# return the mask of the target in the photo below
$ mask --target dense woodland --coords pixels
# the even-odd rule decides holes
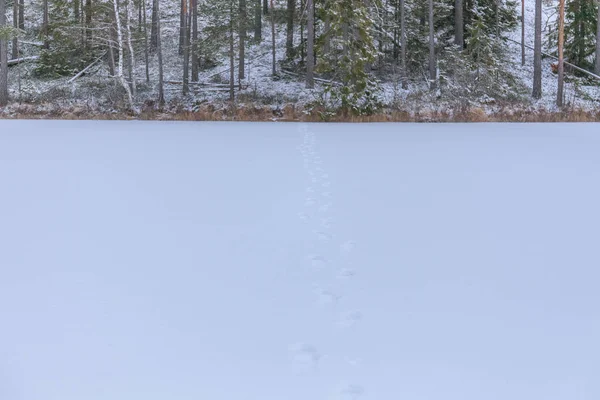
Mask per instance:
[[[406,93],[431,93],[429,99],[450,98],[457,104],[467,104],[471,99],[484,97],[496,101],[516,101],[518,84],[508,64],[509,33],[522,30],[518,44],[522,52],[521,64],[533,63],[533,76],[526,94],[532,100],[542,97],[542,58],[558,59],[553,65],[558,89],[555,102],[559,106],[565,106],[565,79],[585,79],[588,85],[596,85],[600,69],[600,9],[598,0],[526,0],[535,3],[534,32],[525,29],[525,0],[130,0],[0,0],[0,107],[15,102],[36,102],[50,89],[29,89],[38,83],[54,89],[53,82],[64,87],[91,76],[97,77],[95,95],[137,113],[144,107],[164,107],[167,88],[176,97],[192,103],[206,92],[221,94],[233,103],[242,94],[253,90],[253,80],[247,76],[254,57],[268,60],[269,70],[256,70],[274,82],[301,82],[313,95],[313,105],[357,115],[370,114],[389,105],[379,96],[385,86]],[[542,6],[552,9],[551,18],[543,18]],[[526,45],[526,37],[534,36],[532,49]],[[66,90],[55,95],[69,97]]]

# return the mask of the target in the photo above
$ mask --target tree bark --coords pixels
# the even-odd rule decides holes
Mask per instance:
[[[596,42],[595,55],[596,57],[595,62],[595,66],[594,70],[595,74],[600,75],[600,0],[597,0],[597,21]]]
[[[239,0],[238,28],[239,28],[238,36],[239,44],[239,52],[238,79],[240,80],[245,79],[245,56],[246,34],[247,29],[246,28],[247,13],[246,0]]]
[[[158,64],[159,76],[159,83],[158,92],[159,90],[158,99],[158,103],[160,107],[164,106],[165,102],[164,93],[164,79],[163,68],[162,49],[161,36],[160,23],[160,19],[159,0],[153,0],[153,7],[156,11],[156,35]]]
[[[262,40],[262,17],[261,4],[261,0],[255,0],[255,12],[254,41],[259,44]]]
[[[314,13],[313,0],[307,0],[306,6],[308,15],[307,16],[307,61],[306,88],[314,88],[314,42],[315,38],[314,19]]]
[[[43,39],[44,37],[43,44],[43,48],[48,50],[50,46],[49,41],[49,7],[48,0],[44,0],[43,3],[43,20],[42,25]]]
[[[294,20],[295,6],[296,0],[287,0],[287,20],[286,43],[286,59],[291,60],[294,56],[293,51],[293,47],[294,39],[293,41],[294,31]]]
[[[188,3],[187,5],[188,0],[183,0],[184,4],[182,9],[184,10],[184,14],[183,37],[183,41],[182,45],[183,51],[183,79],[182,92],[184,96],[188,95],[189,91],[189,57],[190,53],[189,38],[189,28],[188,23],[189,19],[187,9]]]
[[[269,11],[268,0],[263,0],[263,11],[264,15],[268,15],[269,13]]]
[[[534,70],[533,85],[532,96],[535,100],[541,98],[542,92],[542,17],[542,0],[536,0],[535,5],[535,30],[534,53]]]
[[[125,28],[127,36],[127,44],[129,56],[128,71],[129,83],[131,90],[133,99],[134,97],[135,99],[137,88],[135,76],[135,56],[133,46],[132,34],[131,30],[132,12],[132,5],[130,0],[125,0],[125,4],[126,20]]]
[[[408,85],[407,78],[408,80],[407,68],[407,64],[406,60],[407,54],[406,48],[407,44],[406,35],[406,19],[405,0],[400,0],[400,18],[401,52],[402,83],[401,84],[403,89],[407,89]]]
[[[186,11],[187,4],[186,0],[180,0],[180,18],[179,41],[179,55],[183,55],[184,47],[184,38],[186,30],[185,26],[186,24],[186,19],[187,9]]]
[[[18,29],[18,14],[19,4],[17,0],[13,0],[13,28],[14,26],[15,30]],[[19,58],[18,49],[18,39],[17,35],[14,35],[12,42],[12,59],[16,59]]]
[[[156,2],[157,1],[153,1],[152,6],[151,23],[150,46],[151,50],[155,50],[157,48],[158,26],[158,6]]]
[[[558,47],[558,82],[557,99],[556,103],[558,107],[563,107],[564,91],[564,48],[564,30],[565,8],[565,0],[560,0],[559,5]]]
[[[455,0],[455,34],[454,43],[459,46],[461,50],[464,49],[464,28],[463,5],[463,0]]]
[[[92,0],[86,0],[85,7],[85,47],[90,49],[91,45],[92,39]],[[115,1],[117,0],[113,0],[113,2]]]
[[[0,107],[5,107],[8,103],[8,42],[6,38],[0,37]],[[0,29],[6,25],[6,0],[0,0]]]
[[[25,30],[25,26],[24,19],[25,21],[24,14],[25,5],[24,2],[26,0],[18,0],[19,3],[19,29],[24,30]]]
[[[149,72],[149,47],[148,40],[147,21],[147,17],[146,0],[141,0],[143,8],[142,13],[143,11],[143,23],[144,45],[145,68],[146,83],[150,83]]]
[[[521,58],[522,66],[526,65],[525,64],[525,0],[521,0]]]
[[[276,39],[275,35],[274,6],[274,0],[270,0],[271,10],[271,23],[272,45],[272,73],[275,77],[277,71],[276,68]]]
[[[437,77],[435,53],[434,23],[434,19],[433,10],[434,12],[433,4],[433,0],[429,0],[429,49],[429,69],[430,87],[432,91],[437,87],[436,82]]]
[[[235,99],[235,94],[234,90],[235,82],[234,59],[234,32],[233,9],[233,0],[231,3],[230,15],[229,32],[229,47],[230,69],[230,76],[229,83],[230,95],[230,99],[232,106]]]
[[[191,0],[192,8],[192,49],[191,47],[192,53],[191,55],[192,59],[192,75],[191,80],[196,83],[199,79],[199,63],[198,24],[198,7],[197,0]]]
[[[122,26],[120,16],[118,0],[113,0],[113,3],[115,19],[117,36],[118,56],[118,60],[117,75],[122,86],[126,91],[131,110],[134,110],[134,106],[133,99],[130,86],[127,82],[124,76],[124,48],[123,41]]]

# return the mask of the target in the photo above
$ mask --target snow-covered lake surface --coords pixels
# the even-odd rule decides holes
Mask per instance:
[[[600,396],[600,268],[600,125],[537,124],[522,125],[294,124],[0,121],[0,400],[398,400],[597,400]]]

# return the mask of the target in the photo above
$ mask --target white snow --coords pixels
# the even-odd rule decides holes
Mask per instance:
[[[182,400],[433,399],[456,400],[598,400],[599,396],[600,322],[598,279],[600,141],[595,124],[468,124],[293,124],[0,121],[0,398],[8,400]]]

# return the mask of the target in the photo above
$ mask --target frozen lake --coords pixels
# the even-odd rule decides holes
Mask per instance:
[[[600,398],[600,262],[600,125],[586,124],[420,124],[299,124],[0,121],[0,400],[452,400],[596,400]]]

